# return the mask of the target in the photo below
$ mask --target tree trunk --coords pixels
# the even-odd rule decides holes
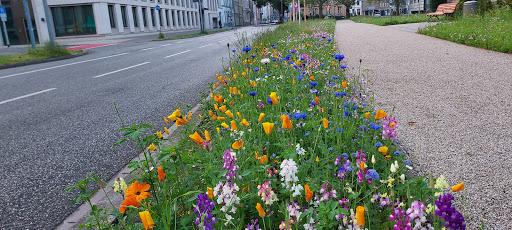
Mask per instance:
[[[350,14],[349,8],[347,6],[346,8],[346,17],[347,19],[350,18],[351,15]]]
[[[319,18],[321,18],[322,20],[323,16],[323,3],[322,5],[323,1],[321,4],[320,2],[318,6],[319,8]]]

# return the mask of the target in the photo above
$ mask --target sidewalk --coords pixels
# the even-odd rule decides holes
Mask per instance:
[[[336,23],[336,39],[350,69],[350,73],[357,73],[360,59],[362,60],[362,69],[369,68],[372,72],[370,79],[375,95],[375,104],[378,109],[393,110],[397,120],[399,138],[404,146],[413,157],[414,169],[420,175],[431,173],[436,177],[444,175],[451,186],[462,182],[466,183],[466,190],[456,193],[457,207],[466,218],[469,229],[477,229],[483,221],[488,229],[512,229],[509,210],[512,210],[512,175],[509,170],[512,160],[508,155],[512,146],[512,118],[509,113],[512,109],[512,74],[509,69],[512,64],[512,55],[462,45],[414,33],[388,26],[384,27],[343,20]]]

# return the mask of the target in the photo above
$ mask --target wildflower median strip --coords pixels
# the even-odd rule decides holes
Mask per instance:
[[[393,116],[372,106],[372,93],[363,76],[348,73],[344,58],[333,41],[334,20],[314,20],[303,24],[287,23],[272,31],[257,34],[252,44],[243,44],[231,51],[229,62],[203,97],[214,100],[203,100],[200,114],[195,114],[187,107],[181,107],[162,119],[162,129],[153,134],[147,134],[148,125],[136,124],[120,129],[126,137],[115,144],[132,141],[142,153],[140,158],[127,166],[139,177],[123,186],[117,185],[116,189],[125,202],[113,205],[114,211],[109,214],[99,209],[92,213],[87,228],[144,229],[160,228],[165,229],[197,228],[202,229],[347,229],[402,229],[413,225],[427,229],[465,229],[464,218],[453,205],[453,198],[443,178],[435,179],[424,176],[415,178],[408,175],[411,163],[400,150],[396,133],[398,126]],[[181,129],[177,133],[181,138],[171,147],[163,134],[169,132],[166,125],[172,122]],[[116,217],[117,225],[106,226],[105,216]],[[462,183],[452,188],[453,193],[461,191],[464,187]],[[141,222],[132,220],[140,216]],[[87,189],[80,194],[89,194]]]

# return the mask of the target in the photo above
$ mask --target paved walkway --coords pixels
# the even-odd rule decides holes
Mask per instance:
[[[512,229],[512,223],[510,215],[512,208],[512,176],[510,172],[512,144],[512,73],[509,69],[512,65],[512,55],[470,47],[390,27],[383,27],[344,20],[336,22],[336,36],[340,49],[346,57],[347,64],[355,74],[361,58],[363,68],[372,69],[372,89],[375,93],[375,105],[388,111],[394,107],[399,127],[399,138],[414,159],[415,167],[421,174],[431,172],[434,176],[445,175],[450,185],[465,181],[466,189],[456,194],[457,205],[465,216],[470,228],[475,230],[483,220],[488,229]]]

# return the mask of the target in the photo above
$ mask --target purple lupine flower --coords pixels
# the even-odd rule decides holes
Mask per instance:
[[[213,226],[213,224],[217,222],[216,218],[212,216],[212,209],[214,208],[215,204],[216,203],[212,202],[208,199],[208,195],[206,193],[204,193],[199,194],[196,200],[197,201],[197,205],[198,206],[194,207],[194,212],[198,214],[198,218],[196,218],[194,222],[198,228],[208,230],[216,230]]]
[[[240,167],[237,164],[237,162],[236,153],[231,151],[230,149],[226,149],[224,157],[223,155],[224,166],[221,168],[227,170],[227,173],[223,175],[228,181],[232,181],[236,179],[242,179],[240,178],[242,177],[237,175],[237,171]]]
[[[448,193],[443,196],[439,196],[439,198],[435,200],[435,205],[439,208],[435,210],[436,216],[442,217],[445,221],[445,228],[457,230],[465,230],[466,228],[464,222],[464,218],[460,212],[456,210],[456,208],[452,205],[452,201],[455,198],[450,194]]]
[[[409,220],[409,216],[406,215],[404,211],[400,207],[396,207],[398,208],[395,208],[391,215],[389,216],[389,220],[391,221],[395,221],[396,224],[393,226],[393,230],[412,230],[412,228],[410,225]]]

